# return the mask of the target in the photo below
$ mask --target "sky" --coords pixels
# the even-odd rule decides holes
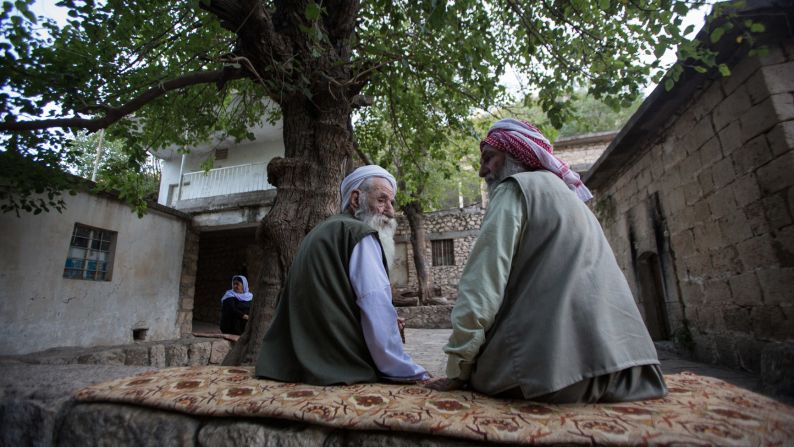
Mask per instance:
[[[707,5],[698,9],[694,9],[689,12],[682,22],[681,29],[685,29],[688,25],[694,25],[692,32],[685,37],[692,39],[703,26],[705,22],[705,16],[710,9],[714,1],[710,1]],[[509,65],[506,68],[506,72],[501,79],[502,84],[506,86],[510,92],[516,92],[520,90],[522,85],[526,84],[524,78]],[[676,60],[675,50],[669,48],[661,59],[663,66],[668,67],[672,65]],[[647,96],[654,90],[657,84],[649,81],[644,90],[644,95]]]

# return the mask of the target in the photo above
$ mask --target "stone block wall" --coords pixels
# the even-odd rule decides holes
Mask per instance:
[[[599,158],[611,141],[611,139],[604,141],[596,142],[585,144],[569,145],[571,144],[555,144],[554,149],[554,154],[561,159],[570,165],[574,170],[588,168]]]
[[[732,76],[707,83],[671,118],[653,141],[635,150],[639,153],[610,185],[597,192],[594,209],[601,220],[621,266],[640,302],[649,287],[642,284],[638,269],[645,254],[659,257],[662,278],[658,285],[662,288],[670,333],[698,359],[759,372],[765,349],[780,342],[791,343],[794,338],[794,42],[786,41],[775,47],[765,56],[744,59],[732,68]]]
[[[180,303],[177,318],[177,324],[180,329],[180,334],[184,336],[192,332],[192,327],[195,287],[199,249],[199,233],[193,228],[188,228],[186,232],[179,291],[180,295]]]

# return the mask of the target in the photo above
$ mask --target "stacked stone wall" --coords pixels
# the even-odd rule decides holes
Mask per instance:
[[[180,304],[177,319],[177,324],[180,329],[180,334],[184,336],[192,332],[192,326],[196,277],[199,252],[199,234],[195,229],[188,227],[186,233],[179,292],[180,292]]]
[[[607,141],[584,145],[566,146],[555,147],[554,154],[573,167],[586,166],[590,166],[596,162],[611,141]]]
[[[707,83],[679,113],[671,118],[655,140],[635,149],[639,154],[609,187],[597,192],[595,209],[636,296],[643,296],[637,273],[638,258],[648,251],[657,254],[662,261],[666,306],[671,333],[699,359],[759,372],[763,352],[778,349],[780,343],[794,340],[794,140],[794,45],[790,40],[773,49],[766,56],[746,59],[734,67],[732,76]]]
[[[470,252],[479,232],[485,210],[476,205],[468,208],[441,211],[429,213],[425,216],[426,242],[424,249],[424,257],[432,278],[432,285],[440,289],[441,294],[444,298],[455,300],[457,293],[457,285]],[[396,236],[398,240],[405,241],[408,278],[408,288],[417,288],[416,271],[413,260],[413,249],[409,241],[410,235],[410,230],[404,218],[400,218],[400,222]],[[454,251],[454,265],[432,266],[432,240],[452,239]]]

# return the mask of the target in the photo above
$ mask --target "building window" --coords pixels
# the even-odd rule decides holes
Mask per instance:
[[[74,227],[67,259],[64,270],[64,278],[103,281],[110,281],[111,277],[112,265],[115,246],[116,233],[109,231],[90,227],[76,223]]]
[[[446,239],[442,240],[435,240],[431,241],[432,259],[432,265],[436,266],[455,265],[454,260],[454,244],[452,239]]]

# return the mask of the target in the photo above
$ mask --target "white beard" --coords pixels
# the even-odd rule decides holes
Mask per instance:
[[[497,185],[501,183],[501,181],[515,174],[528,171],[529,170],[511,156],[506,154],[505,162],[499,172],[491,173],[484,178],[487,185],[489,197],[493,195],[493,191]]]
[[[387,267],[391,270],[393,266],[395,251],[394,235],[397,228],[397,223],[396,219],[388,217],[384,215],[374,214],[367,212],[357,212],[356,216],[359,220],[377,230],[382,249],[387,263]]]

